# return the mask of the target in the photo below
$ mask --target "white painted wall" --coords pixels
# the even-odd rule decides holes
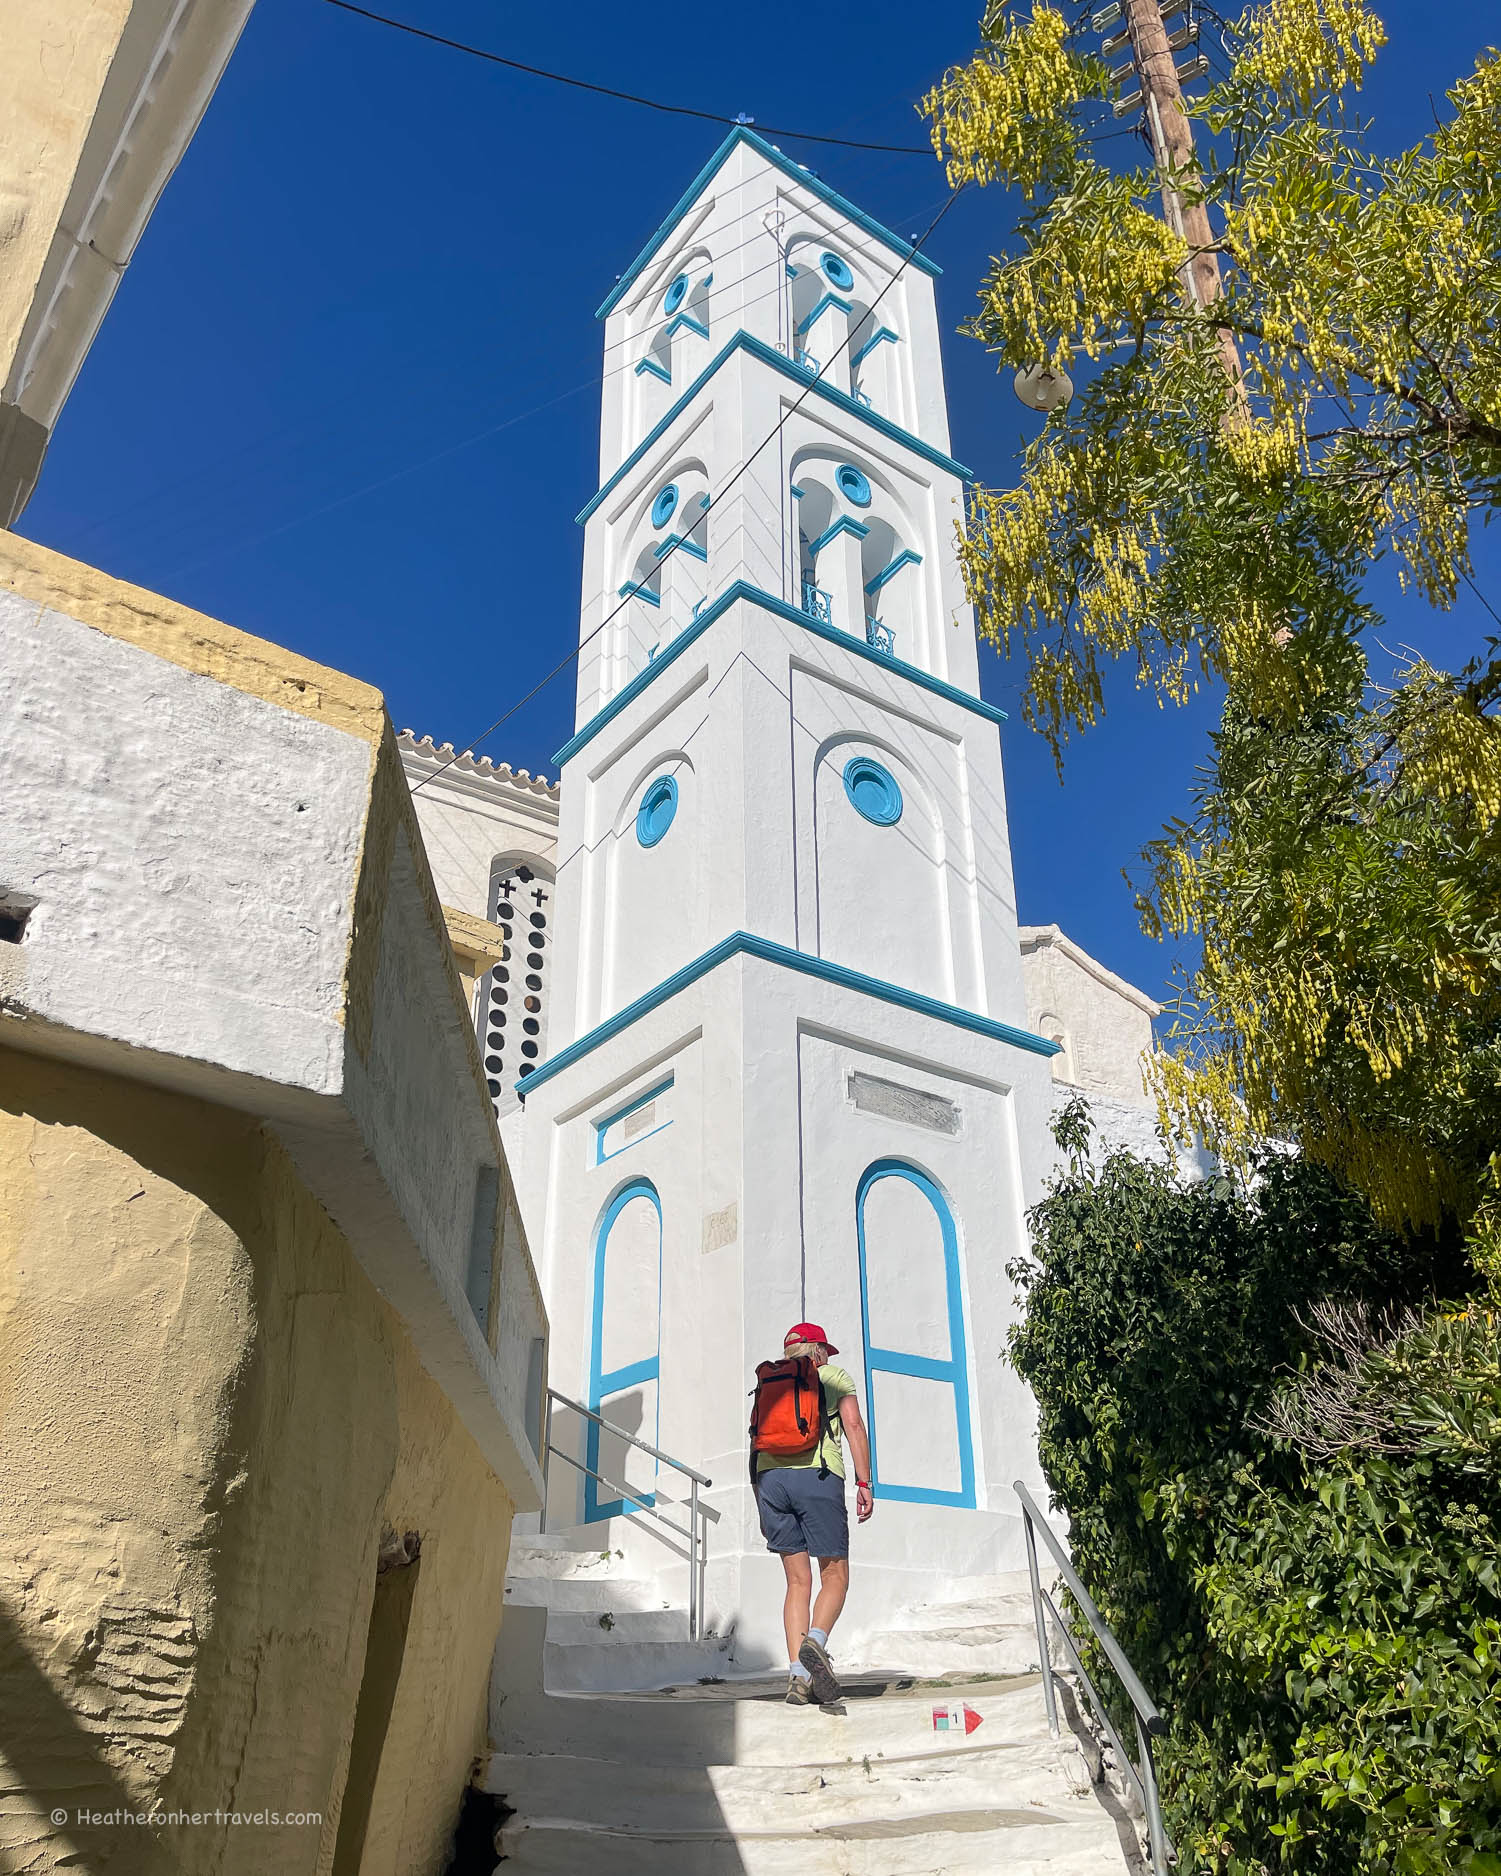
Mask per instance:
[[[260,699],[35,601],[0,592],[0,895],[33,905],[21,943],[0,945],[0,1026],[7,1042],[242,1108],[273,1125],[372,1278],[406,1323],[419,1357],[451,1400],[519,1506],[536,1501],[540,1484],[514,1348],[547,1332],[526,1245],[514,1242],[502,1276],[503,1361],[474,1317],[464,1291],[478,1169],[502,1158],[472,1031],[409,810],[400,813],[388,875],[379,838],[366,838],[372,798],[403,811],[401,796],[375,788],[391,747]],[[356,893],[373,867],[379,913],[355,925]]]

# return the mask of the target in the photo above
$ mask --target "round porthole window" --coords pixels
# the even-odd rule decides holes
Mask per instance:
[[[821,255],[820,266],[826,278],[832,286],[841,291],[848,291],[854,286],[854,277],[847,263],[838,255],[832,252],[826,251]]]
[[[673,280],[667,291],[664,301],[664,311],[669,315],[676,313],[687,294],[689,283],[687,274],[681,274]]]
[[[895,778],[883,765],[868,757],[854,757],[847,763],[843,772],[843,780],[846,794],[858,813],[869,822],[879,826],[893,825],[900,819],[903,805],[901,791]]]
[[[676,484],[668,484],[660,490],[654,499],[650,513],[651,526],[659,529],[665,527],[673,516],[679,502],[679,491]]]
[[[674,777],[664,775],[653,781],[647,788],[641,800],[636,818],[636,832],[639,844],[645,847],[653,847],[665,836],[675,816],[678,800],[678,787]]]
[[[871,489],[867,477],[853,465],[843,464],[836,472],[836,483],[841,493],[852,505],[862,508],[869,506],[871,499]]]

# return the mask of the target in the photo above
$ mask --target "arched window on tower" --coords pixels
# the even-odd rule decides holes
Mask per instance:
[[[516,1105],[515,1083],[525,1079],[544,1058],[553,932],[554,875],[551,868],[529,856],[501,855],[491,864],[490,917],[502,930],[506,956],[485,975],[479,999],[479,1028],[487,1085],[498,1114]]]
[[[708,530],[710,498],[703,464],[687,461],[649,496],[629,540],[645,544],[630,549],[633,553],[629,577],[618,587],[619,595],[635,602],[627,609],[622,677],[626,680],[655,658],[662,648],[697,617],[708,596]]]
[[[878,411],[898,422],[902,421],[896,374],[898,336],[881,309],[872,309],[860,300],[855,300],[850,317],[851,339],[849,349],[851,395],[864,407]]]
[[[672,388],[672,396],[680,396],[707,358],[706,346],[711,333],[710,301],[713,278],[708,251],[700,250],[687,256],[668,284],[651,318],[647,348],[635,367],[637,377],[653,379]]]
[[[921,556],[905,546],[896,527],[887,518],[873,515],[860,545],[860,582],[863,598],[867,640],[876,650],[911,661],[918,654]]]

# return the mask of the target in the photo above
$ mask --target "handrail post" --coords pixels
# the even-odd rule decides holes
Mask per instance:
[[[1140,1759],[1139,1773],[1145,1797],[1150,1854],[1154,1876],[1169,1876],[1168,1854],[1150,1736],[1143,1724],[1140,1714],[1134,1715]]]
[[[542,1477],[542,1500],[539,1519],[539,1535],[546,1534],[550,1473],[550,1465],[553,1401],[552,1389],[548,1389],[545,1395],[542,1451],[540,1456]]]
[[[1034,1618],[1049,1730],[1054,1739],[1059,1738],[1059,1725],[1042,1601],[1036,1544],[1030,1509],[1023,1504],[1023,1519],[1034,1612]]]
[[[690,1592],[689,1601],[690,1639],[695,1641],[700,1638],[701,1630],[699,1551],[700,1541],[698,1487],[697,1480],[692,1480],[690,1488]]]

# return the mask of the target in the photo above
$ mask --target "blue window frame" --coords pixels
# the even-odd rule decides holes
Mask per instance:
[[[955,1221],[943,1193],[929,1176],[907,1163],[893,1158],[874,1162],[862,1176],[857,1189],[856,1204],[867,1399],[869,1407],[872,1481],[880,1495],[890,1500],[974,1508],[976,1501],[964,1320]],[[946,1361],[871,1345],[866,1251],[866,1203],[873,1186],[890,1177],[911,1182],[932,1207],[940,1224],[945,1275],[949,1355]],[[882,1481],[879,1459],[879,1415],[873,1377],[881,1373],[911,1376],[940,1383],[952,1390],[960,1474],[959,1490],[946,1491],[908,1484],[892,1484]]]
[[[854,277],[847,263],[838,255],[830,251],[825,251],[820,257],[820,266],[825,277],[833,287],[846,292],[854,286]]]
[[[869,506],[872,498],[870,485],[865,475],[852,464],[843,464],[836,471],[836,483],[840,491],[852,505],[863,508]]]
[[[843,770],[843,784],[849,801],[863,818],[877,826],[890,826],[899,821],[903,810],[903,798],[895,777],[880,763],[869,757],[858,756],[850,759]]]
[[[604,1413],[604,1402],[616,1394],[659,1381],[660,1357],[661,1208],[658,1193],[650,1181],[638,1178],[620,1189],[607,1206],[596,1233],[593,1264],[590,1372],[587,1404],[595,1413]],[[648,1200],[656,1215],[657,1318],[652,1334],[653,1354],[609,1371],[601,1369],[606,1295],[606,1273],[610,1234],[622,1211],[635,1199]],[[628,1503],[623,1498],[601,1499],[597,1480],[584,1476],[584,1522],[593,1522],[620,1515],[636,1504],[655,1505],[655,1491],[642,1494]],[[600,1470],[601,1429],[595,1421],[587,1422],[586,1463],[593,1473]],[[649,1434],[652,1444],[658,1444],[655,1420]]]
[[[638,842],[644,848],[654,847],[666,834],[676,814],[678,799],[678,786],[674,776],[664,775],[655,779],[645,790],[638,808],[635,825]]]
[[[650,514],[651,525],[658,529],[665,527],[675,511],[679,500],[679,490],[676,484],[669,483],[658,492],[653,502]]]

